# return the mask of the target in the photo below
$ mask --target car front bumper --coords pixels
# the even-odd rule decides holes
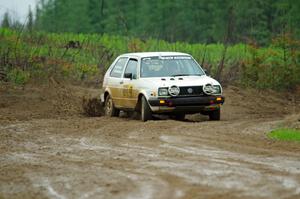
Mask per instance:
[[[155,113],[179,112],[188,114],[197,113],[203,111],[211,111],[219,109],[221,104],[223,104],[225,100],[225,96],[201,96],[199,97],[185,97],[167,98],[149,99],[148,101],[152,111]]]

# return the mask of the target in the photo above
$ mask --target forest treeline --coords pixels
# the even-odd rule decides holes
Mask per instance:
[[[254,43],[265,46],[271,43],[272,38],[288,33],[297,39],[300,37],[300,0],[184,0],[85,0],[40,0],[35,12],[36,17],[29,16],[29,24],[39,30],[50,32],[97,33],[137,37],[142,39],[153,38],[165,40],[170,42],[181,41],[192,43],[227,43],[231,44],[240,43]]]
[[[295,92],[300,84],[300,0],[188,0],[184,1],[174,0],[137,0],[40,0],[34,12],[30,10],[25,25],[11,20],[7,12],[1,22],[0,35],[0,82],[11,82],[22,85],[32,81],[42,82],[53,78],[76,82],[94,82],[91,84],[99,84],[106,69],[118,55],[128,52],[155,51],[176,51],[189,53],[215,78],[220,81],[223,85],[234,84],[263,89],[288,90]]]
[[[300,35],[300,0],[184,0],[104,0],[51,0],[47,2],[41,0],[40,7],[37,11],[37,28],[53,32],[102,33],[107,33],[144,38],[152,37],[169,41],[184,41],[196,43],[208,43],[227,42],[231,43],[246,42],[256,42],[264,45],[270,43],[271,39],[279,34],[288,32],[293,33],[296,37]]]

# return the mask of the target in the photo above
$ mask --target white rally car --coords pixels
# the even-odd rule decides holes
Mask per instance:
[[[224,98],[222,95],[222,88],[218,81],[206,75],[204,71],[191,55],[183,53],[171,52],[147,52],[143,53],[136,53],[124,54],[116,58],[105,74],[103,85],[103,93],[100,97],[105,110],[105,115],[111,117],[119,115],[120,110],[127,111],[136,111],[140,113],[142,121],[151,120],[153,114],[168,114],[176,119],[183,120],[186,114],[200,113],[209,116],[210,120],[220,120],[220,112],[221,106],[224,102]]]

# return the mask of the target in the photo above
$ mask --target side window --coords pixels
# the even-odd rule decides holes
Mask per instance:
[[[111,77],[114,77],[121,78],[123,71],[124,68],[128,58],[123,57],[121,58],[117,61],[110,74]]]
[[[127,73],[132,73],[132,77],[133,79],[137,79],[137,73],[138,61],[134,59],[130,59],[128,63],[124,74]]]

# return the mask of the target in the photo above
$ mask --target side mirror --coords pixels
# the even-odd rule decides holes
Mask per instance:
[[[124,76],[124,78],[128,78],[132,80],[133,78],[133,74],[131,73],[125,73]]]
[[[208,70],[207,69],[203,69],[206,75],[209,76],[210,76],[210,74]]]

